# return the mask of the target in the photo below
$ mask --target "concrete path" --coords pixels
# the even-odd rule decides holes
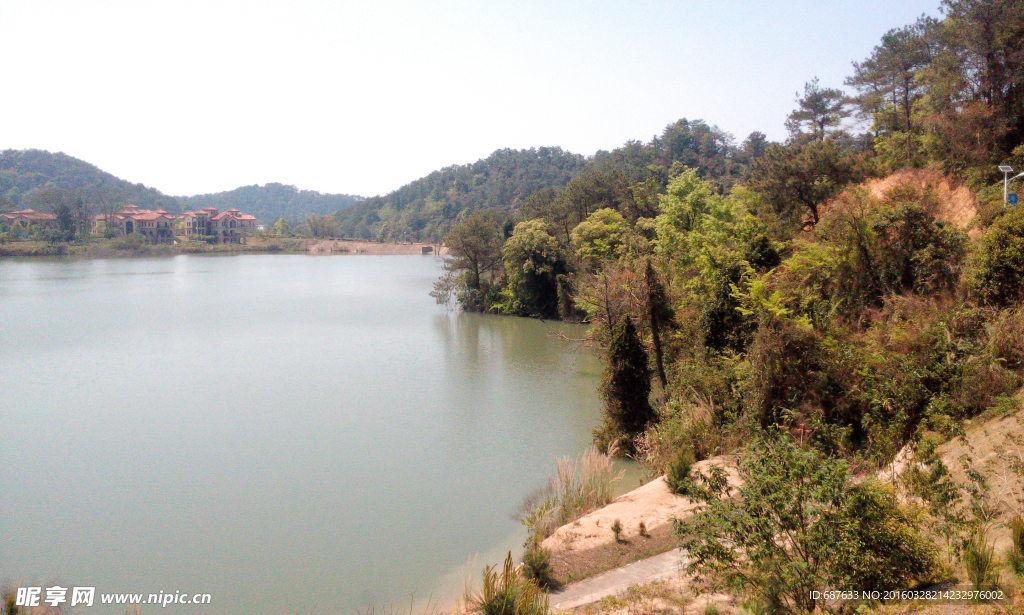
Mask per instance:
[[[566,587],[560,592],[550,594],[549,604],[553,609],[566,610],[594,602],[625,591],[629,586],[670,577],[679,573],[687,563],[681,559],[681,550],[677,548],[671,551],[608,571]]]

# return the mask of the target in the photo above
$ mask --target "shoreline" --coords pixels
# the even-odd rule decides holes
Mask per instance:
[[[30,240],[0,244],[0,258],[64,258],[77,259],[142,258],[184,255],[287,254],[328,255],[340,254],[361,255],[444,255],[448,253],[447,247],[437,243],[388,243],[342,239],[278,238],[253,237],[247,244],[209,244],[194,242],[178,242],[170,244],[128,244],[121,240],[96,240],[83,243],[52,243]]]

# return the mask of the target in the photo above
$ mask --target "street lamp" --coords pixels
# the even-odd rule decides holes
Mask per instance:
[[[1007,203],[1008,199],[1008,184],[1013,181],[1024,176],[1024,172],[1021,173],[1011,178],[1008,178],[1009,173],[1011,173],[1015,170],[1009,165],[999,165],[998,169],[1004,173],[1004,207]]]

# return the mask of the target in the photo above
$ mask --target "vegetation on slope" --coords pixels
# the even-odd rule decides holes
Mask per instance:
[[[48,212],[46,192],[69,191],[99,212],[106,211],[109,207],[131,203],[145,209],[163,209],[173,212],[180,211],[180,202],[154,189],[122,180],[88,163],[62,153],[55,154],[40,150],[6,150],[0,153],[0,211],[30,208]]]
[[[994,562],[986,533],[995,524],[1010,523],[987,506],[985,481],[973,469],[959,482],[931,452],[935,442],[956,437],[970,420],[990,412],[1020,411],[1019,391],[1024,379],[1019,340],[1024,339],[1024,210],[1003,207],[1000,165],[1024,163],[1024,6],[1007,0],[945,0],[942,20],[925,19],[888,33],[848,81],[856,98],[811,80],[787,123],[791,137],[783,144],[762,144],[743,167],[736,149],[695,162],[677,156],[664,137],[649,144],[632,143],[589,162],[563,189],[541,190],[507,213],[465,216],[452,227],[452,258],[434,296],[471,310],[590,322],[593,342],[608,351],[607,421],[596,442],[634,455],[654,473],[669,473],[677,490],[705,505],[679,532],[697,574],[742,596],[756,612],[808,612],[828,606],[808,592],[826,589],[898,589],[955,576],[958,569],[979,588],[992,587]],[[739,453],[746,486],[728,499],[721,476],[691,474],[692,462],[725,452]],[[870,477],[903,450],[917,461],[898,485],[883,485]],[[961,184],[978,199],[973,221],[950,215],[948,183]],[[848,120],[856,115],[872,120],[868,133],[852,134]],[[628,335],[629,322],[643,352],[621,353]],[[897,171],[906,181],[869,182]],[[656,411],[652,417],[636,399],[648,398]]]

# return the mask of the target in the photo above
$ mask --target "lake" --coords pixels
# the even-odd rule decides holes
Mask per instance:
[[[248,255],[227,257],[181,256],[159,259],[0,262],[0,542],[0,584],[94,586],[100,592],[212,594],[211,606],[143,607],[142,613],[363,613],[447,601],[461,591],[465,578],[520,548],[526,533],[510,516],[528,493],[543,485],[560,456],[577,455],[588,445],[600,414],[598,358],[575,341],[584,328],[517,318],[460,314],[436,305],[428,293],[441,271],[440,261],[430,256],[361,256]],[[85,613],[124,613],[124,607],[95,607]]]

